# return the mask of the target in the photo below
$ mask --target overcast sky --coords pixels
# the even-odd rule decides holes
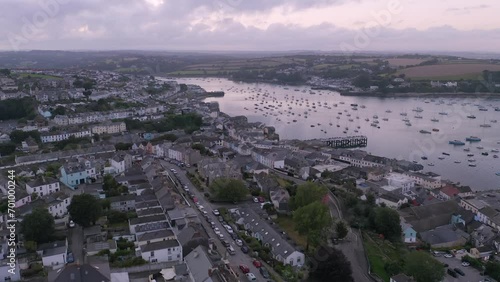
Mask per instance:
[[[342,50],[355,51],[451,51],[500,52],[500,22],[499,18],[500,1],[496,0],[318,0],[1,0],[0,25],[0,50],[50,49],[63,50],[97,50],[132,49],[157,50],[226,50],[259,51],[315,50],[334,51]]]

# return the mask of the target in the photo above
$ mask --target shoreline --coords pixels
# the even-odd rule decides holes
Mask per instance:
[[[378,97],[399,98],[422,97],[437,98],[444,97],[451,98],[475,98],[479,97],[484,98],[500,98],[500,93],[467,93],[463,92],[457,93],[446,92],[440,93],[421,93],[417,92],[401,93],[392,93],[370,92],[339,92],[341,96],[371,97]]]

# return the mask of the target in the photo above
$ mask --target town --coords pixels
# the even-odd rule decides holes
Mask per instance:
[[[250,122],[246,116],[230,116],[220,111],[217,103],[204,101],[207,97],[224,95],[219,92],[208,92],[196,85],[178,83],[174,80],[148,75],[123,74],[110,71],[63,69],[25,69],[1,70],[0,83],[0,132],[1,252],[0,279],[14,281],[267,281],[441,281],[447,269],[451,276],[465,275],[470,279],[482,280],[484,275],[500,280],[500,263],[495,255],[500,251],[500,193],[483,188],[482,192],[447,179],[408,160],[399,160],[369,154],[361,148],[347,149],[330,140],[282,140],[275,128],[259,122]],[[9,225],[12,221],[9,192],[15,188],[15,264],[9,256]]]

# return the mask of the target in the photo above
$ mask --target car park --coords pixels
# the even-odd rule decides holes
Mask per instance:
[[[256,277],[253,273],[249,272],[250,273],[246,273],[246,276],[249,281],[256,281]]]
[[[244,273],[244,274],[249,273],[250,270],[249,269],[247,266],[242,264],[243,265],[239,265],[240,270]]]
[[[465,276],[465,274],[462,270],[458,268],[454,268],[453,270],[457,273],[461,275],[461,276]]]
[[[457,273],[453,270],[449,268],[448,267],[447,272],[448,274],[453,277],[456,278],[458,277]]]

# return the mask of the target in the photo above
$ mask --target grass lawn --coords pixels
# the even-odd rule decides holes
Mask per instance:
[[[305,249],[307,244],[306,237],[299,234],[295,229],[295,224],[292,217],[288,216],[282,216],[280,215],[275,221],[288,235],[292,240]]]
[[[417,77],[412,77],[411,79],[415,81],[429,80],[440,81],[453,81],[462,79],[467,80],[477,80],[483,77],[481,73],[470,73],[468,74],[457,75],[441,76],[437,76]]]
[[[406,249],[393,244],[386,240],[382,240],[368,233],[363,233],[363,242],[368,258],[371,268],[372,272],[385,281],[389,281],[391,276],[385,271],[384,266],[386,262],[396,262],[403,258],[406,253]]]

